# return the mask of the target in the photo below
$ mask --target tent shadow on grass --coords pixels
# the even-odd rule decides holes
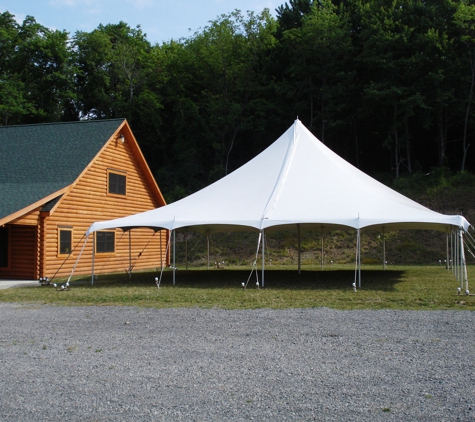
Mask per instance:
[[[302,270],[300,274],[295,270],[265,270],[265,289],[298,290],[344,290],[353,289],[352,284],[355,280],[355,270],[327,270],[309,271]],[[256,275],[255,271],[251,274],[250,270],[189,270],[187,271],[177,271],[175,288],[226,289],[242,289],[241,285],[249,280],[247,289],[256,289]],[[391,291],[397,283],[402,281],[404,270],[362,270],[362,286],[363,290]],[[118,286],[155,287],[155,278],[158,274],[154,272],[143,272],[132,274],[132,278],[125,274],[113,275],[100,275],[95,286]],[[171,270],[163,273],[161,287],[171,287],[173,283],[173,275]],[[88,281],[74,282],[85,286],[90,285]],[[259,283],[261,283],[261,271],[258,270]]]

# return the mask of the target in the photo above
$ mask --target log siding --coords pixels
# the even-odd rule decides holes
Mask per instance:
[[[0,269],[0,278],[17,278],[62,277],[70,275],[86,239],[85,234],[90,225],[96,221],[113,219],[150,210],[165,205],[164,201],[126,121],[124,121],[81,175],[68,189],[50,212],[40,212],[40,207],[20,217],[9,225],[13,242],[11,250],[11,265],[9,269]],[[130,265],[134,271],[153,268],[169,264],[165,253],[168,236],[166,231],[155,231],[144,227],[124,233],[119,228],[115,232],[115,245],[113,253],[101,253],[95,255],[94,270],[96,274],[129,271]],[[88,239],[74,272],[75,275],[87,275],[91,273],[93,239]],[[108,193],[108,172],[126,175],[126,195]],[[72,252],[68,255],[60,254],[60,230],[67,228],[71,233]],[[124,142],[116,141],[120,133],[124,135]]]

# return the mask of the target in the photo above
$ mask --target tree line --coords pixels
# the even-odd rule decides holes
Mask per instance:
[[[323,142],[348,161],[369,174],[390,173],[395,179],[405,174],[429,172],[436,168],[448,168],[455,172],[474,170],[474,147],[470,148],[475,132],[474,100],[475,76],[475,0],[291,0],[278,8],[274,17],[266,8],[260,13],[234,11],[220,16],[189,37],[153,45],[139,27],[132,28],[126,23],[102,25],[90,32],[78,31],[74,34],[46,28],[29,15],[21,24],[8,12],[0,13],[0,124],[5,125],[124,117],[128,119],[154,175],[168,201],[179,199],[230,173],[266,148],[298,118]]]

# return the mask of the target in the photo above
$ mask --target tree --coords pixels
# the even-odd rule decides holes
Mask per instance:
[[[466,48],[466,52],[465,59],[468,63],[470,71],[469,74],[469,84],[464,122],[463,137],[463,154],[462,158],[461,171],[465,170],[467,154],[470,145],[468,142],[468,127],[471,122],[471,117],[470,112],[473,99],[475,84],[475,5],[463,1],[458,4],[457,12],[455,12],[454,17],[455,24],[459,32],[460,41],[463,43]]]
[[[1,104],[0,111],[4,124],[45,122],[61,120],[74,98],[72,91],[72,76],[74,72],[70,60],[70,50],[68,46],[68,33],[59,31],[52,31],[37,23],[33,17],[27,16],[21,25],[17,25],[12,14],[6,12],[0,15],[0,88]]]
[[[289,0],[289,2],[283,5],[279,6],[276,10],[276,14],[279,25],[279,29],[278,34],[282,35],[285,31],[296,28],[300,28],[304,17],[311,12],[313,4],[318,3],[311,0]]]
[[[127,117],[131,120],[134,105],[142,90],[146,88],[146,84],[153,71],[153,61],[152,48],[139,27],[132,29],[123,21],[116,25],[101,25],[91,33],[77,32],[74,38],[74,44],[76,52],[76,64],[78,71],[76,77],[78,96],[77,106],[79,115],[84,118],[100,118]]]
[[[338,124],[341,110],[345,100],[344,96],[345,88],[352,76],[352,72],[346,63],[351,60],[352,48],[350,34],[346,19],[346,15],[328,0],[324,0],[312,6],[310,12],[302,18],[302,27],[285,31],[283,40],[289,43],[287,50],[290,54],[291,65],[287,69],[293,88],[295,100],[304,104],[298,106],[299,110],[304,111],[304,116],[308,116],[308,125],[311,130],[317,131],[318,136],[322,142],[326,143],[326,129]]]
[[[432,124],[431,116],[422,117],[433,109],[436,113],[438,156],[438,165],[445,165],[447,139],[448,117],[444,112],[450,100],[450,93],[444,89],[445,73],[443,55],[447,53],[448,44],[447,31],[433,25],[451,14],[439,4],[433,6],[428,3],[423,4],[413,0],[380,0],[366,6],[363,13],[361,36],[362,52],[359,58],[364,72],[364,98],[366,106],[371,114],[378,113],[387,124],[388,141],[386,145],[391,149],[393,158],[392,164],[397,178],[403,164],[410,173],[412,169],[411,119],[427,128]],[[416,121],[415,116],[421,116]]]
[[[232,154],[236,150],[240,132],[250,125],[253,118],[250,112],[258,100],[255,96],[259,91],[261,76],[261,64],[265,53],[274,43],[275,22],[267,10],[259,15],[249,12],[245,17],[238,11],[221,16],[192,38],[186,41],[181,56],[186,64],[186,71],[193,76],[184,79],[192,84],[181,87],[181,96],[176,99],[181,115],[186,118],[186,126],[192,125],[193,129],[183,127],[189,135],[179,135],[178,139],[200,145],[199,156],[210,166],[209,181],[213,181],[225,175],[235,167]],[[187,144],[180,148],[181,154],[185,150],[192,150],[197,147]],[[169,70],[171,79],[176,79]],[[181,78],[183,73],[178,72]]]

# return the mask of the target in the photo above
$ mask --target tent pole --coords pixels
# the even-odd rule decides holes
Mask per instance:
[[[262,272],[261,279],[262,279],[261,283],[261,287],[264,287],[264,283],[265,257],[265,235],[264,230],[261,230],[262,236]]]
[[[358,285],[360,289],[361,287],[361,238],[360,229],[358,229],[357,234],[357,251],[358,271]]]
[[[323,270],[324,262],[324,241],[323,230],[323,226],[321,226],[321,270]]]
[[[463,240],[463,234],[462,229],[459,229],[459,270],[460,286],[462,290],[464,287],[464,269],[465,263]]]
[[[131,245],[131,231],[130,228],[128,233],[129,249],[129,278],[131,278],[132,272],[132,262]]]
[[[160,229],[159,234],[159,245],[160,259],[161,265],[163,268],[163,261],[162,244],[162,232]]]
[[[186,268],[186,272],[188,269],[188,259],[187,242],[187,234],[188,234],[186,230],[185,232],[185,252]]]
[[[385,238],[385,234],[384,225],[383,228],[382,236],[383,244],[383,270],[386,270],[386,251]]]
[[[301,274],[301,246],[300,229],[300,224],[297,224],[298,243],[298,273]]]
[[[176,230],[173,230],[173,285],[175,285],[176,266]]]
[[[93,233],[92,242],[92,257],[91,276],[91,285],[94,285],[94,274],[95,248],[95,233]]]
[[[460,284],[460,289],[463,289],[462,279],[461,281],[460,277],[460,240],[458,232],[456,235],[457,237],[455,244],[455,263],[456,261],[455,270],[455,276],[457,280]]]
[[[455,269],[455,275],[457,279],[457,280],[460,284],[460,289],[463,289],[463,284],[462,280],[460,276],[460,236],[457,232],[456,234],[457,238],[455,244],[455,260],[456,264]]]
[[[455,231],[453,228],[451,237],[452,243],[452,272],[454,276],[457,280],[458,281],[456,272],[457,262],[457,239],[455,236]]]
[[[461,228],[459,232],[460,239],[461,251],[461,272],[462,278],[460,279],[464,282],[465,286],[465,292],[467,295],[469,294],[468,279],[465,255],[464,248],[463,232]]]
[[[453,274],[454,270],[454,229],[453,229],[451,230],[450,231],[450,269],[452,272]]]
[[[209,271],[210,257],[210,246],[209,235],[207,235],[207,268]]]
[[[450,268],[449,265],[449,233],[447,230],[446,237],[446,269],[448,270]]]

